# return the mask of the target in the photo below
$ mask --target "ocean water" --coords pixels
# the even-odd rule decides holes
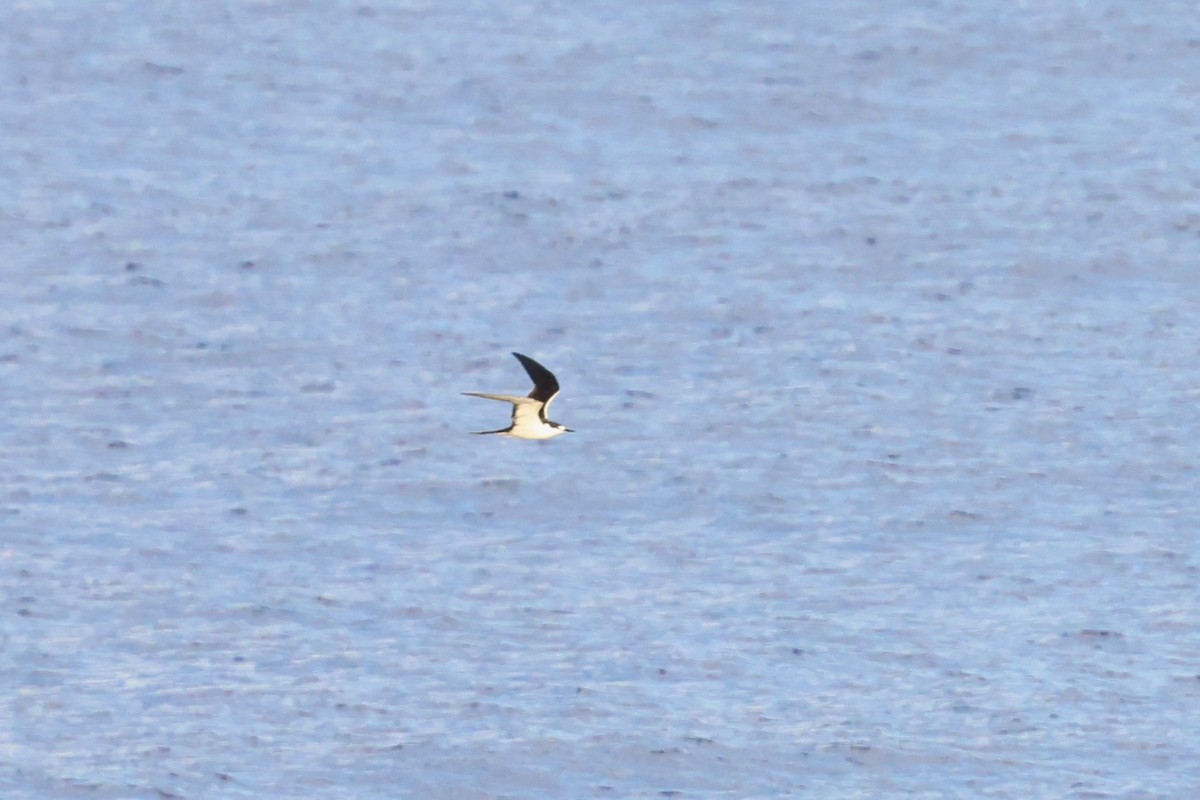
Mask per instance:
[[[1200,619],[1197,444],[1200,440],[1200,38],[1191,3],[827,2],[257,2],[197,3],[9,3],[0,18],[0,544],[0,796],[8,800],[203,798],[1190,798],[1200,793]],[[458,394],[528,390],[513,349],[545,362],[563,384],[551,416],[579,431],[542,444],[467,434],[504,425],[506,407]]]

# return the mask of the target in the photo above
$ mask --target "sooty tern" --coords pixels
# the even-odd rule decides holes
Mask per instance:
[[[527,397],[471,392],[462,393],[466,395],[507,402],[513,404],[511,425],[503,429],[490,431],[474,432],[481,435],[498,434],[517,438],[538,440],[551,438],[572,430],[547,418],[548,408],[559,392],[559,384],[554,375],[542,365],[525,355],[514,352],[514,356],[518,359],[534,384],[534,388]]]

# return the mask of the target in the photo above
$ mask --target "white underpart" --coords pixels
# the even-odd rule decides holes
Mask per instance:
[[[547,408],[554,398],[545,404],[532,398],[472,392],[468,392],[467,395],[511,403],[513,406],[511,430],[498,434],[516,438],[536,440],[553,438],[565,432],[564,428],[547,425],[540,416],[544,404]]]

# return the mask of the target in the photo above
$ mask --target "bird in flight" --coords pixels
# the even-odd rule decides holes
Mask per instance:
[[[465,392],[466,395],[507,402],[513,405],[511,423],[507,428],[489,431],[473,432],[481,435],[498,434],[516,438],[537,440],[548,439],[573,430],[548,419],[547,412],[550,405],[559,392],[559,383],[550,371],[528,356],[514,352],[513,354],[522,365],[534,384],[533,390],[525,397],[474,392]]]

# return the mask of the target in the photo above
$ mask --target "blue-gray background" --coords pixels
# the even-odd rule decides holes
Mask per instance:
[[[1200,631],[1196,446],[1200,440],[1200,14],[1194,2],[893,0],[866,2],[383,2],[61,2],[5,4],[0,26],[0,796],[12,798],[404,798],[811,797],[1186,798],[1200,793]],[[466,435],[504,423],[506,408],[458,392],[528,390],[512,349],[544,361],[564,384],[553,416],[580,432],[543,444]]]

